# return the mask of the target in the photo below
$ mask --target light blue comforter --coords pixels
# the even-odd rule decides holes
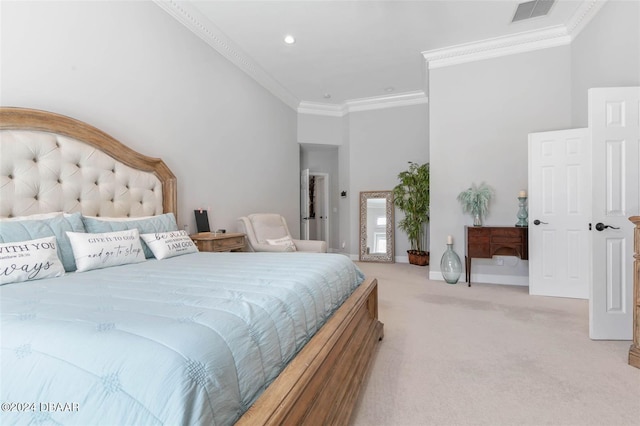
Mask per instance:
[[[341,304],[363,280],[363,275],[346,256],[333,254],[288,253],[197,253],[178,257],[67,275],[63,277],[1,286],[0,367],[1,424],[126,425],[166,424],[227,425],[234,423]]]

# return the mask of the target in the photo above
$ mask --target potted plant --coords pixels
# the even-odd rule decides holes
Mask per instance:
[[[408,169],[398,174],[399,184],[393,189],[394,203],[406,216],[398,223],[398,227],[407,234],[411,247],[408,253],[410,263],[422,266],[429,264],[429,252],[425,250],[426,225],[429,220],[429,203],[430,199],[429,186],[429,163],[419,164],[410,161]]]
[[[482,218],[487,215],[489,210],[488,206],[494,192],[492,188],[483,182],[477,187],[474,182],[472,186],[458,195],[457,199],[461,203],[464,213],[471,213],[474,219],[473,226],[482,226]]]

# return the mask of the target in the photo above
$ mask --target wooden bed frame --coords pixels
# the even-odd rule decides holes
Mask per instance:
[[[377,279],[368,278],[345,302],[281,373],[276,379],[240,419],[238,425],[286,425],[303,424],[342,425],[348,424],[360,390],[371,364],[377,342],[383,338],[383,325],[378,319]],[[1,107],[0,112],[0,129],[38,130],[67,136],[97,148],[117,160],[133,168],[154,173],[163,184],[163,212],[172,212],[177,216],[177,188],[175,176],[162,160],[145,156],[129,148],[102,131],[78,120],[48,112],[23,108]]]

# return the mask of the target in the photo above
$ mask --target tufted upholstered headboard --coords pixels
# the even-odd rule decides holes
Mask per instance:
[[[177,216],[176,177],[162,160],[145,156],[129,148],[100,130],[80,121],[53,113],[25,108],[0,107],[0,217],[9,217],[61,211],[68,212],[79,212],[92,216],[129,217],[146,216],[172,212]]]

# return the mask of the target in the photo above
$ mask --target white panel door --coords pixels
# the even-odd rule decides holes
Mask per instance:
[[[309,240],[309,182],[310,174],[309,169],[305,169],[301,171],[300,188],[300,210],[301,214],[300,227],[301,227],[300,234],[300,240]]]
[[[639,175],[640,161],[639,147],[640,131],[640,88],[605,88],[589,90],[589,126],[592,132],[593,182],[593,246],[592,283],[590,295],[590,338],[595,339],[607,339],[632,340],[633,254],[633,227],[628,217],[640,214],[640,179]]]
[[[587,299],[589,295],[589,269],[591,236],[589,225],[591,217],[591,157],[590,134],[588,129],[573,129],[529,134],[529,293],[535,295],[580,298]]]

